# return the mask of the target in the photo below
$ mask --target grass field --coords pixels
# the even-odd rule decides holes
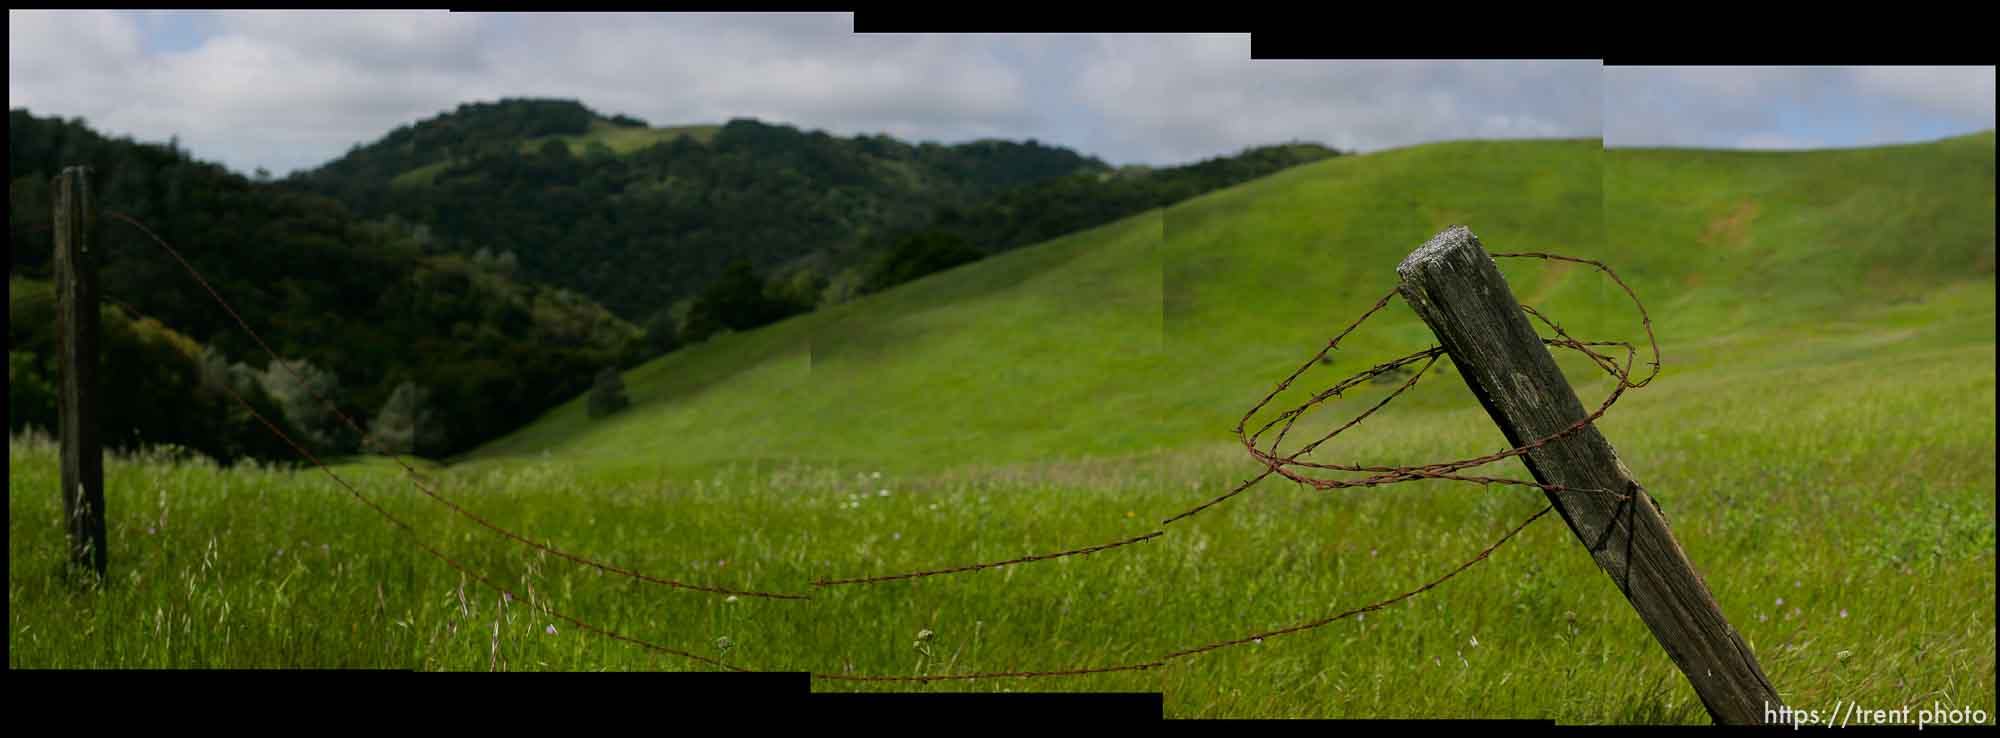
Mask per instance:
[[[752,590],[810,591],[809,581],[998,559],[1131,537],[1256,471],[1226,432],[1246,408],[1392,285],[1395,262],[1440,227],[1466,222],[1491,250],[1545,250],[1606,260],[1648,301],[1667,363],[1658,383],[1631,393],[1598,424],[1661,506],[1725,612],[1791,705],[1952,705],[1995,712],[1995,360],[1993,135],[1909,147],[1781,154],[1600,150],[1597,142],[1459,142],[1335,159],[933,277],[829,311],[683,350],[627,374],[634,407],[606,421],[587,422],[578,402],[430,475],[446,495],[538,540],[664,577]],[[1327,494],[1269,482],[1148,542],[1093,555],[911,582],[821,589],[810,603],[726,597],[639,584],[523,550],[425,502],[386,460],[342,464],[337,472],[459,559],[532,596],[510,604],[432,559],[318,471],[229,470],[157,457],[113,460],[106,469],[114,568],[102,590],[75,592],[59,579],[55,451],[43,438],[10,443],[10,663],[12,667],[362,666],[465,670],[707,669],[686,660],[578,632],[540,607],[748,668],[901,674],[1080,667],[1149,660],[1167,651],[1303,621],[1403,592],[1454,567],[1542,506],[1536,491],[1422,483]],[[1685,680],[1562,524],[1543,519],[1487,561],[1432,592],[1363,618],[1130,673],[910,686],[816,682],[816,689],[1163,691],[1170,717],[1550,717],[1565,723],[1707,721]],[[1440,374],[1317,457],[1407,464],[1481,454],[1505,445],[1454,374]],[[1503,261],[1514,290],[1584,337],[1641,338],[1621,292],[1587,270]],[[1421,323],[1398,303],[1364,327],[1290,399],[1429,341]],[[1580,362],[1564,360],[1587,406],[1610,387]],[[1376,386],[1321,413],[1324,428],[1380,397]]]

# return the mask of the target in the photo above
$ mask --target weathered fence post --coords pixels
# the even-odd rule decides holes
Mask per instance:
[[[1782,702],[1744,641],[1728,622],[1652,501],[1593,424],[1530,451],[1521,457],[1538,482],[1569,489],[1546,493],[1554,507],[1616,585],[1691,683],[1713,720],[1726,724],[1774,723]],[[1588,415],[1488,254],[1467,228],[1453,225],[1410,254],[1398,268],[1401,294],[1433,331],[1473,392],[1514,447],[1566,429]],[[1595,490],[1611,490],[1627,499]]]
[[[60,480],[70,561],[75,565],[89,567],[101,576],[106,572],[107,538],[104,512],[103,473],[96,401],[99,319],[97,264],[102,250],[94,248],[95,213],[88,186],[88,169],[68,166],[56,179],[53,197],[54,271],[57,304],[56,312],[60,374],[58,406],[61,463]]]

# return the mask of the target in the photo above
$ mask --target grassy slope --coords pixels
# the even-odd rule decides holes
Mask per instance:
[[[1220,439],[1249,402],[1393,283],[1393,267],[1402,254],[1440,227],[1463,219],[1494,243],[1518,242],[1530,233],[1589,252],[1600,231],[1598,145],[1585,141],[1431,146],[1320,163],[935,276],[840,308],[682,351],[631,372],[625,379],[636,406],[612,421],[587,423],[578,402],[472,455],[476,460],[550,451],[575,456],[612,477],[735,460],[806,460],[901,470],[933,469],[965,462],[1019,462],[1059,455],[1103,455]],[[1355,340],[1357,349],[1414,350],[1423,328],[1406,314]],[[1455,211],[1418,204],[1443,201]]]
[[[470,456],[476,462],[547,451],[617,479],[731,461],[796,459],[915,471],[968,462],[1007,463],[1074,454],[1101,455],[1220,440],[1253,400],[1394,284],[1393,267],[1408,250],[1448,223],[1468,223],[1493,250],[1541,250],[1606,260],[1650,302],[1670,374],[1706,367],[1720,358],[1753,362],[1735,348],[1805,331],[1835,331],[1878,310],[1993,274],[1992,134],[1924,146],[1786,154],[1600,150],[1596,142],[1476,142],[1433,145],[1323,162],[951,272],[834,310],[681,351],[627,374],[635,407],[609,422],[587,423],[579,400]],[[1503,264],[1523,299],[1544,307],[1581,336],[1642,339],[1623,293],[1591,270],[1516,259]],[[1430,342],[1426,328],[1397,302],[1351,338],[1332,369],[1312,374],[1329,380]],[[1405,400],[1410,409],[1455,406],[1463,398],[1449,386]]]
[[[1663,507],[1723,607],[1789,702],[1822,710],[1838,698],[1889,709],[1935,702],[1993,710],[1995,415],[1992,135],[1920,147],[1788,154],[1598,151],[1595,143],[1449,143],[1326,162],[908,285],[845,307],[679,353],[627,374],[637,406],[616,419],[587,424],[571,406],[437,475],[450,493],[504,524],[653,574],[732,586],[795,590],[811,579],[987,560],[1128,536],[1240,479],[1247,464],[1225,439],[1238,413],[1392,284],[1395,261],[1441,225],[1465,221],[1495,249],[1543,249],[1609,260],[1650,302],[1668,364],[1663,380],[1631,395],[1600,424]],[[500,545],[420,501],[381,464],[341,471],[457,554],[595,622],[708,655],[728,636],[731,662],[758,667],[898,673],[1102,665],[1295,622],[1404,590],[1449,568],[1538,507],[1531,492],[1428,484],[1324,496],[1272,484],[1130,550],[919,583],[822,591],[811,605],[721,599],[638,587]],[[505,608],[430,560],[316,473],[233,472],[119,460],[107,472],[119,589],[102,595],[69,595],[52,577],[57,507],[52,495],[10,495],[10,666],[336,665],[487,669],[494,617],[507,669],[689,668],[682,661],[559,628],[527,607]],[[1487,563],[1410,603],[1305,634],[1219,652],[1149,672],[1039,681],[951,683],[929,689],[1165,691],[1170,716],[1520,717],[1575,722],[1700,722],[1691,690],[1563,527],[1544,521]],[[1401,463],[1492,451],[1499,435],[1448,376],[1364,427],[1334,457]],[[1583,333],[1633,334],[1618,292],[1580,270],[1503,262],[1517,292]],[[1422,326],[1397,304],[1360,332],[1325,380],[1426,343]],[[55,454],[44,443],[10,445],[10,487],[52,486]],[[729,461],[788,458],[843,462],[845,470]],[[910,652],[918,628],[936,631],[934,661]],[[1587,403],[1605,386],[1575,372]]]

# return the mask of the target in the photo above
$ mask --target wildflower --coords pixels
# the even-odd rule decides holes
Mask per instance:
[[[900,541],[901,536],[900,532],[893,532],[892,535],[892,540]]]
[[[937,503],[932,503],[928,506],[930,511],[936,511],[940,509],[940,505]]]
[[[148,535],[153,535],[157,533],[157,529],[155,527],[149,526],[147,530]]]
[[[1469,642],[1471,647],[1475,647],[1479,646],[1476,635],[1471,637]]]
[[[1848,617],[1848,611],[1844,608],[1839,611],[1839,617],[1844,619]]]
[[[1795,588],[1802,588],[1802,580],[1795,580]]]
[[[557,628],[552,624],[548,624],[545,629],[545,633],[548,635],[557,635]]]
[[[1366,612],[1357,614],[1357,620],[1365,620]]]
[[[1124,516],[1128,518],[1132,518],[1136,515],[1135,511],[1128,511]]]
[[[1758,617],[1759,622],[1764,622],[1768,621],[1768,616],[1759,612]]]
[[[887,489],[880,489],[878,492],[878,497],[882,497],[885,498],[890,496],[891,492]]]
[[[1378,553],[1377,549],[1373,548],[1372,547],[1369,553],[1371,557],[1377,557]]]
[[[1261,645],[1264,640],[1260,637],[1256,638],[1253,638],[1253,644],[1257,645]]]
[[[734,647],[733,640],[726,636],[721,636],[716,641],[716,646],[719,651],[726,651]]]
[[[871,478],[876,479],[881,479],[881,472],[876,471],[871,473]]]
[[[725,598],[724,603],[733,603],[738,602],[739,598],[735,595],[730,595]]]
[[[1775,602],[1775,606],[1782,607],[1785,603],[1784,598],[1778,597]]]

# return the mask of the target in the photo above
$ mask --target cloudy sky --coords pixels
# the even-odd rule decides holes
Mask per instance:
[[[1605,137],[1607,144],[1777,148],[1848,146],[1929,139],[1993,126],[1994,69],[1605,69],[1596,62],[1403,62],[1251,61],[1248,35],[855,35],[849,15],[585,15],[412,12],[127,12],[9,11],[9,107],[84,119],[101,131],[151,141],[176,136],[194,154],[246,172],[260,166],[279,174],[324,162],[399,125],[436,115],[463,102],[522,96],[573,98],[605,114],[624,113],[664,126],[752,117],[845,135],[882,132],[908,139],[955,142],[985,137],[1033,138],[1071,147],[1114,163],[1173,164],[1288,140],[1309,140],[1361,151],[1461,138]]]

